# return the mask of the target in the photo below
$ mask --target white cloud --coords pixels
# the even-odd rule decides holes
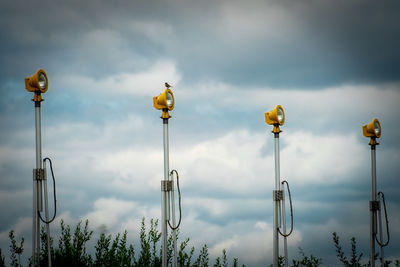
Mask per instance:
[[[217,189],[228,192],[247,194],[272,189],[274,176],[274,157],[273,136],[268,133],[263,134],[253,133],[246,131],[235,131],[216,139],[200,142],[191,146],[181,147],[175,150],[171,161],[182,171],[182,185],[190,184],[203,190],[207,188]],[[336,183],[348,178],[349,175],[354,174],[357,170],[366,160],[368,153],[363,153],[363,147],[353,134],[341,136],[321,136],[304,132],[295,132],[289,134],[285,132],[281,137],[286,145],[281,146],[281,177],[295,183]],[[262,149],[267,149],[268,155],[262,155]]]
[[[220,110],[235,107],[236,110],[249,109],[256,111],[260,108],[261,112],[254,115],[263,118],[263,112],[273,109],[277,104],[281,104],[285,110],[286,119],[285,126],[295,123],[299,123],[303,124],[305,128],[311,129],[315,126],[324,123],[333,129],[345,123],[353,122],[355,118],[361,118],[357,127],[361,127],[362,123],[367,123],[374,117],[389,120],[397,117],[399,109],[398,104],[400,101],[400,84],[362,85],[344,85],[326,88],[322,90],[287,89],[283,88],[278,90],[274,88],[257,88],[251,87],[243,88],[221,83],[211,82],[198,85],[194,87],[181,84],[182,87],[194,88],[194,90],[186,91],[180,96],[185,101],[191,101],[195,107],[207,103]],[[325,131],[329,132],[330,128]]]
[[[52,226],[56,226],[58,227],[61,223],[61,219],[66,225],[70,225],[72,226],[75,222],[73,216],[72,216],[70,211],[62,211],[60,215],[59,213],[58,216],[57,216],[52,224]]]
[[[285,138],[286,144],[281,150],[281,176],[296,184],[311,183],[316,183],[325,184],[330,183],[335,184],[354,175],[367,160],[368,153],[365,153],[365,145],[359,143],[354,134],[339,136],[320,136],[309,133],[301,132],[294,132],[281,137]]]
[[[84,219],[88,219],[92,226],[93,227],[97,228],[104,225],[109,229],[114,227],[120,220],[122,216],[129,214],[135,208],[137,204],[133,202],[120,200],[113,198],[100,198],[94,202],[94,211],[93,211],[86,215]]]
[[[0,146],[0,172],[5,171],[7,166],[10,164],[18,162],[18,164],[27,168],[31,168],[34,164],[34,149],[22,148],[17,149],[15,148],[11,145],[3,145],[5,146]],[[27,162],[32,162],[32,165],[27,164]]]
[[[54,78],[54,83],[58,83],[66,88],[71,88],[75,90],[87,90],[95,94],[101,93],[105,95],[114,94],[130,95],[153,96],[161,93],[164,88],[164,82],[168,82],[175,87],[181,81],[181,76],[174,63],[170,61],[158,61],[148,69],[140,72],[130,73],[121,73],[101,79],[95,80],[91,78],[77,74],[59,76]]]
[[[253,265],[262,262],[270,262],[272,259],[272,244],[271,240],[273,235],[272,226],[268,226],[265,230],[258,229],[259,221],[254,224],[250,222],[246,222],[244,223],[236,223],[231,225],[225,226],[222,232],[225,232],[226,236],[215,243],[210,249],[210,255],[214,258],[221,256],[223,248],[225,248],[229,254],[239,258],[241,262],[243,262],[249,265]],[[296,248],[302,239],[302,235],[299,231],[295,230],[288,239],[288,248]],[[280,244],[281,252],[283,255],[283,239],[281,236],[279,242]]]
[[[11,228],[1,232],[0,235],[0,240],[3,242],[8,239],[9,232],[14,229],[14,233],[16,236],[20,236],[27,233],[28,231],[32,229],[32,218],[30,217],[22,217],[18,219],[15,225]]]

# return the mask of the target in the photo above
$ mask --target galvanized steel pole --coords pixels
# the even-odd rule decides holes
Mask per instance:
[[[34,266],[39,263],[40,249],[40,220],[38,214],[38,212],[42,210],[42,190],[40,176],[36,173],[40,173],[42,169],[42,155],[41,132],[41,101],[35,101],[35,119],[36,159],[36,172],[34,171],[34,187],[33,220],[33,245],[32,254]]]
[[[167,262],[168,231],[169,210],[169,198],[168,191],[164,190],[162,193],[162,267],[167,267],[168,261]],[[164,156],[164,182],[169,181],[169,152],[168,129],[168,118],[163,118],[163,134]]]
[[[283,237],[284,249],[285,267],[288,267],[288,252],[287,248],[286,223],[286,218],[285,203],[284,186],[282,186],[282,219]]]
[[[277,200],[275,194],[273,200],[274,205],[273,236],[273,267],[278,267],[279,251],[279,242],[278,229],[280,226],[280,200]],[[275,132],[274,135],[274,139],[275,161],[275,192],[279,191],[280,189],[280,168],[279,145],[279,132]]]
[[[371,144],[371,161],[372,191],[370,209],[370,266],[373,267],[375,266],[375,246],[376,226],[376,211],[375,207],[376,199],[376,146],[375,144]]]

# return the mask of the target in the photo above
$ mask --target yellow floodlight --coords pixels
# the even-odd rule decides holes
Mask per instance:
[[[34,97],[34,101],[42,101],[41,94],[41,93],[45,93],[48,89],[48,78],[46,73],[43,69],[39,69],[36,73],[31,76],[27,78],[25,78],[25,86],[27,91],[35,93]]]
[[[367,124],[362,126],[363,134],[366,137],[370,137],[371,139],[370,144],[375,145],[373,144],[377,144],[375,139],[378,138],[380,138],[381,134],[381,126],[379,120],[376,118],[374,118],[371,122]]]
[[[272,125],[283,125],[285,120],[285,114],[283,109],[281,105],[277,105],[274,109],[268,112],[265,112],[265,120],[267,124]]]
[[[268,112],[265,112],[265,119],[266,123],[270,125],[274,125],[274,129],[273,132],[278,133],[280,132],[279,126],[284,124],[285,120],[285,114],[283,109],[281,105],[277,105],[274,109]]]
[[[169,113],[167,112],[173,110],[174,106],[174,96],[172,91],[168,88],[161,94],[153,97],[153,104],[154,108],[158,109],[163,111],[162,116],[162,118],[169,118]]]
[[[374,137],[379,138],[381,135],[381,126],[379,121],[376,117],[372,122],[363,126],[362,127],[363,131],[363,135],[366,137]]]

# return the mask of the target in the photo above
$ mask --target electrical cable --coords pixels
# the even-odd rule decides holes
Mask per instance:
[[[177,184],[179,199],[179,219],[178,223],[176,227],[171,226],[170,222],[168,219],[168,224],[171,229],[174,230],[178,229],[181,223],[182,216],[181,203],[181,195],[179,181],[179,176],[178,172],[175,169],[170,172],[170,176],[171,174],[172,176],[175,171],[177,178]],[[175,203],[172,204],[175,205]]]
[[[43,163],[44,162],[47,160],[49,161],[50,165],[51,175],[52,173],[53,184],[54,202],[54,214],[52,219],[48,221],[44,220],[41,215],[40,211],[38,211],[38,214],[41,221],[47,224],[49,224],[54,221],[54,220],[56,216],[57,211],[56,198],[56,185],[55,178],[52,166],[52,162],[50,158],[47,157],[43,159]]]
[[[289,186],[289,183],[286,180],[282,181],[282,185],[284,185],[284,183],[286,183],[288,191],[290,206],[291,223],[291,229],[289,233],[288,234],[284,234],[281,232],[279,228],[278,229],[279,234],[283,236],[283,237],[287,237],[290,236],[293,231],[293,212],[292,203],[291,194]]]
[[[389,227],[389,225],[388,220],[386,207],[384,193],[380,191],[379,193],[378,191],[378,196],[381,195],[382,200],[384,208],[385,216],[386,226],[387,236],[387,240],[384,244],[380,243],[377,237],[377,235],[375,235],[375,238],[377,242],[380,247],[384,247],[388,245],[390,240]]]

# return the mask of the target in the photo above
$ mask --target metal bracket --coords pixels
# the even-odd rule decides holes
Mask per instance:
[[[33,169],[33,180],[46,180],[45,169],[41,168],[42,169]]]
[[[174,190],[173,189],[173,184],[172,180],[162,180],[161,183],[161,191],[166,191],[166,192]]]
[[[375,211],[380,210],[380,202],[378,201],[370,201],[369,204],[370,211]]]
[[[273,190],[273,200],[276,201],[280,201],[284,199],[284,195],[283,190]]]

